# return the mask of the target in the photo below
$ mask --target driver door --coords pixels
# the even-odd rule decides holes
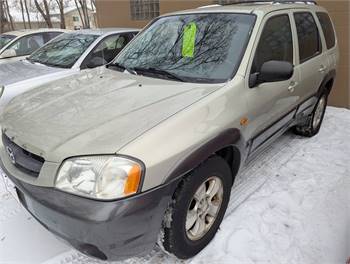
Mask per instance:
[[[295,65],[295,38],[293,38],[293,31],[291,21],[291,15],[285,11],[283,12],[275,12],[265,17],[255,49],[254,56],[251,60],[246,79],[247,99],[249,111],[249,124],[247,127],[247,134],[249,137],[250,149],[250,153],[261,149],[280,134],[284,132],[284,130],[293,119],[295,113],[295,109],[298,99],[295,92],[298,88],[299,80],[298,72],[294,71],[292,78],[286,81],[263,83],[256,85],[249,84],[249,80],[252,75],[259,75],[261,67],[264,63],[272,60],[289,62]]]

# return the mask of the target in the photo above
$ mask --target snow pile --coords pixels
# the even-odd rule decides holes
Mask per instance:
[[[313,138],[302,138],[289,133],[283,136],[261,155],[252,162],[241,172],[233,190],[230,204],[220,230],[212,242],[199,255],[184,263],[339,263],[344,264],[350,254],[350,110],[329,107],[320,134]],[[0,183],[0,263],[41,263],[52,264],[75,263],[101,263],[86,257],[61,243],[31,218],[4,190]],[[125,263],[183,263],[163,253],[156,247],[153,252],[146,256],[127,260]]]

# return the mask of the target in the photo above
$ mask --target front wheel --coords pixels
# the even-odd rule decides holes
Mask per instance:
[[[319,131],[323,121],[324,116],[326,109],[328,99],[328,95],[327,94],[323,94],[319,99],[313,111],[309,120],[305,125],[301,126],[297,126],[293,129],[296,134],[308,137],[311,137],[317,134],[318,134]]]
[[[225,160],[218,156],[213,156],[203,163],[183,180],[175,193],[173,202],[169,208],[171,222],[164,228],[163,246],[166,251],[173,254],[181,259],[187,259],[192,257],[202,250],[214,237],[223,219],[229,200],[232,183],[232,175],[231,170]]]

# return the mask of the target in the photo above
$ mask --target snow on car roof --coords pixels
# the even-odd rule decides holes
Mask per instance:
[[[68,30],[65,30],[57,28],[43,28],[41,29],[34,29],[36,30],[31,29],[27,29],[12,31],[6,32],[2,34],[7,35],[12,35],[17,37],[25,35],[34,33],[47,32],[57,32],[57,31],[61,32],[65,32]]]
[[[85,29],[72,32],[72,34],[88,34],[99,35],[103,35],[109,33],[113,33],[132,32],[136,32],[140,31],[140,29],[132,28],[99,28],[95,29]]]

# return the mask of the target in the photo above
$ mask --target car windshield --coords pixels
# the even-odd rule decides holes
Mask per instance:
[[[7,44],[13,39],[16,37],[12,35],[0,35],[0,49],[4,47]]]
[[[209,14],[200,14],[180,15],[164,17],[157,20],[152,24],[124,49],[116,59],[109,67],[115,66],[119,70],[127,70],[132,73],[136,74],[145,75],[152,77],[170,79],[187,82],[216,83],[224,82],[232,78],[236,71],[239,65],[247,44],[250,34],[255,22],[255,16],[246,14],[224,13],[220,14],[213,13]]]
[[[90,34],[75,34],[65,33],[55,39],[43,47],[34,52],[28,59],[31,62],[35,62],[50,66],[65,68],[71,68],[75,63],[87,49],[99,36]]]

